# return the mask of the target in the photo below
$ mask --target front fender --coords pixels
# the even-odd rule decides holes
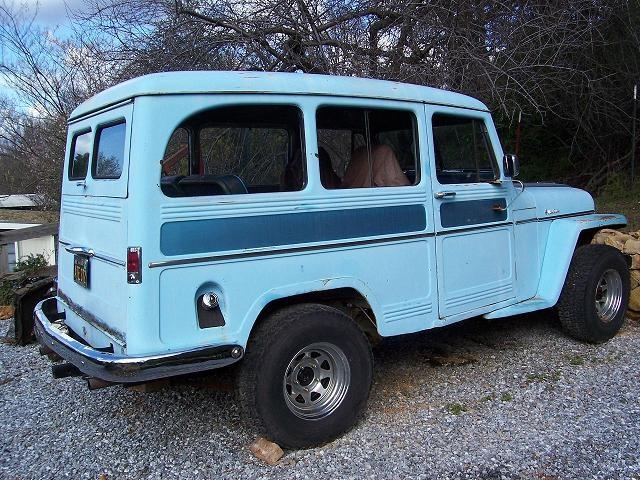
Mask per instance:
[[[491,319],[526,313],[555,306],[560,296],[564,283],[580,234],[585,231],[596,231],[606,227],[613,228],[619,228],[627,225],[626,216],[617,214],[589,214],[552,220],[548,232],[536,295],[520,303],[485,314],[485,318]]]
[[[549,230],[536,296],[552,306],[556,304],[559,298],[579,236],[585,230],[597,230],[607,227],[618,228],[627,225],[626,216],[615,214],[590,214],[582,216],[553,220]]]

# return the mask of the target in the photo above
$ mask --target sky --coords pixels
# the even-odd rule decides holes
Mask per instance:
[[[57,36],[62,37],[71,33],[70,28],[70,21],[67,13],[69,9],[73,10],[78,9],[86,4],[86,0],[12,0],[17,4],[23,4],[27,6],[31,15],[36,12],[35,22],[45,29],[55,30]],[[4,80],[0,77],[0,95],[8,96],[10,98],[15,98],[12,90],[5,85]]]
[[[67,9],[75,10],[83,6],[86,2],[82,0],[30,0],[25,2],[32,8],[38,7],[38,13],[36,19],[37,22],[44,26],[52,28],[59,27],[64,28],[69,22],[67,15]]]

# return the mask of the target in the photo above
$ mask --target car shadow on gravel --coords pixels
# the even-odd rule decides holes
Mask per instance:
[[[510,353],[520,350],[543,339],[543,343],[555,339],[571,342],[560,329],[555,312],[550,310],[491,321],[478,317],[466,321],[413,334],[380,339],[373,347],[375,365],[374,380],[368,410],[364,418],[381,413],[391,420],[395,414],[409,413],[412,409],[425,407],[414,399],[417,393],[429,393],[425,385],[437,388],[455,368],[481,363],[499,353],[508,357]],[[233,374],[224,370],[183,377],[172,381],[172,388],[185,391],[193,389],[225,395],[232,402]]]
[[[554,382],[562,371],[612,362],[622,354],[617,351],[616,340],[597,345],[582,343],[567,336],[562,330],[555,311],[553,309],[496,320],[487,320],[479,317],[455,324],[418,333],[382,339],[374,348],[375,374],[368,413],[379,421],[392,421],[399,415],[410,414],[424,408],[440,408],[459,415],[467,410],[465,405],[447,397],[445,392],[455,383],[457,389],[467,383],[467,391],[475,387],[477,392],[470,403],[481,404],[496,399],[508,402],[513,398],[513,391],[494,391],[492,384],[509,366],[520,365],[518,373],[523,378],[506,380],[512,389],[526,388],[533,383],[543,383],[545,388],[552,390]],[[628,320],[617,335],[619,341],[625,336],[637,334],[640,324]]]

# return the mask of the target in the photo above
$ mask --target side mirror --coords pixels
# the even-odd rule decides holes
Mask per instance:
[[[517,155],[513,154],[504,154],[503,161],[504,173],[506,177],[514,178],[518,176],[519,172],[519,161]]]

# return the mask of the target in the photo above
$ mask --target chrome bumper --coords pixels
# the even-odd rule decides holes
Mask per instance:
[[[86,375],[111,382],[122,383],[138,383],[156,379],[208,370],[223,367],[234,363],[242,358],[244,351],[240,345],[226,345],[148,356],[125,356],[99,351],[73,338],[63,330],[68,329],[62,322],[65,312],[58,312],[58,301],[64,304],[58,297],[44,299],[36,305],[34,312],[35,333],[39,342],[75,366]]]

